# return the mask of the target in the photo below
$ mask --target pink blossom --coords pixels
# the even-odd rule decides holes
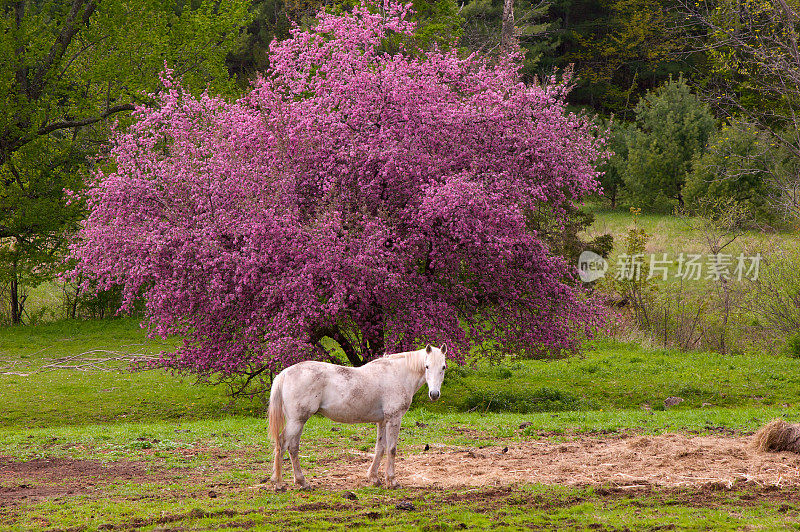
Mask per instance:
[[[322,337],[339,335],[362,359],[431,342],[446,342],[457,359],[473,348],[508,349],[521,354],[576,348],[578,331],[588,334],[602,321],[599,308],[578,289],[574,268],[550,253],[545,244],[526,227],[526,213],[547,201],[556,211],[598,189],[596,161],[603,156],[601,136],[587,117],[565,112],[566,84],[523,85],[511,60],[494,64],[477,55],[462,58],[454,51],[431,50],[423,56],[386,52],[381,42],[392,33],[411,34],[408,6],[387,4],[378,14],[366,4],[340,16],[323,12],[312,30],[294,28],[291,39],[271,44],[270,69],[243,98],[231,103],[209,95],[191,97],[168,72],[156,106],[136,110],[137,121],[128,131],[117,130],[109,159],[99,169],[90,196],[91,213],[74,248],[80,271],[106,288],[119,284],[124,290],[124,309],[143,295],[152,332],[183,335],[184,345],[163,359],[168,366],[201,375],[247,373],[264,366],[276,371],[305,358],[326,358]]]

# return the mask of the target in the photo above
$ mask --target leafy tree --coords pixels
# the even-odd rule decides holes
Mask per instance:
[[[182,74],[187,87],[204,88],[211,81],[212,90],[225,91],[231,87],[224,64],[225,54],[237,44],[238,30],[248,19],[246,0],[181,2],[153,0],[133,0],[126,2],[100,2],[93,0],[20,0],[1,4],[0,13],[0,167],[0,276],[10,291],[11,322],[22,321],[25,285],[31,286],[49,277],[57,263],[67,237],[75,228],[83,212],[80,203],[68,204],[64,189],[80,190],[89,160],[103,145],[109,119],[122,118],[158,86],[158,74],[167,62]]]
[[[292,21],[296,19],[302,20],[306,13],[300,9],[306,6],[304,2],[293,2],[291,7],[287,7],[286,3],[282,0],[251,0],[251,9],[252,19],[242,38],[242,45],[230,52],[226,58],[226,64],[231,75],[239,80],[240,85],[247,86],[256,76],[260,72],[264,72],[268,67],[268,58],[269,44],[275,39],[282,40],[288,38],[292,27]],[[321,5],[320,1],[309,14],[315,14]]]
[[[610,133],[607,147],[612,154],[600,168],[603,173],[600,179],[604,198],[609,201],[612,208],[616,207],[619,199],[623,192],[624,180],[628,156],[628,147],[637,130],[634,124],[620,121],[613,121],[610,126]]]
[[[677,206],[684,207],[683,187],[694,156],[704,150],[709,137],[715,129],[715,120],[708,106],[693,94],[683,78],[671,80],[659,89],[648,94],[640,100],[635,109],[638,130],[629,140],[624,179],[626,198],[633,204],[655,211],[669,212]]]
[[[720,109],[734,119],[760,131],[771,133],[768,144],[777,146],[794,160],[770,175],[770,186],[779,191],[772,199],[785,214],[794,217],[800,216],[800,172],[796,172],[800,164],[800,55],[797,50],[800,39],[800,3],[796,0],[745,0],[739,1],[723,0],[709,5],[688,3],[694,25],[705,29],[710,57],[713,62],[715,77],[709,89]],[[764,171],[757,158],[753,159],[753,172]]]
[[[632,105],[649,90],[655,89],[673,76],[702,74],[706,69],[702,47],[689,46],[682,27],[685,19],[678,0],[554,0],[550,13],[560,23],[553,31],[558,38],[559,45],[554,54],[544,57],[542,67],[561,68],[573,63],[579,82],[570,99],[575,103],[589,105],[602,114],[630,120]]]
[[[529,0],[519,0],[515,2],[508,0],[471,0],[463,5],[460,14],[464,20],[464,30],[460,41],[462,46],[474,51],[478,50],[487,55],[499,54],[510,51],[511,43],[503,45],[502,41],[504,22],[507,35],[506,39],[521,47],[524,57],[521,71],[526,81],[532,81],[538,70],[538,65],[543,56],[553,53],[558,41],[550,34],[555,24],[555,21],[547,21],[550,4],[546,2],[533,2]]]
[[[592,226],[595,218],[593,214],[582,210],[577,206],[568,206],[563,214],[559,216],[554,216],[553,207],[544,201],[537,206],[537,210],[528,212],[526,218],[529,229],[533,230],[547,245],[550,251],[563,257],[569,265],[577,265],[581,253],[589,250],[607,259],[613,249],[613,234],[602,234],[588,240],[583,240],[582,233]]]
[[[414,27],[402,5],[374,14],[366,5],[344,14],[320,13],[318,24],[272,46],[269,75],[260,79],[249,94],[232,104],[210,96],[196,98],[170,83],[156,108],[140,108],[131,131],[117,133],[111,156],[91,196],[92,209],[75,252],[83,272],[106,286],[122,283],[126,305],[144,290],[151,327],[159,334],[181,334],[186,340],[177,353],[165,355],[164,364],[205,377],[251,378],[307,358],[328,358],[332,339],[355,366],[387,351],[402,350],[423,341],[446,342],[461,357],[474,347],[524,356],[577,348],[577,332],[589,334],[601,318],[598,307],[577,288],[575,271],[526,228],[525,212],[543,200],[550,202],[554,219],[563,218],[573,201],[597,189],[595,163],[602,155],[596,126],[586,117],[565,113],[565,85],[522,85],[512,62],[487,63],[474,54],[464,59],[454,50],[432,50],[423,55],[386,52],[385,38],[391,34],[412,35]]]
[[[269,46],[274,39],[283,40],[289,37],[293,25],[304,27],[316,24],[315,16],[322,7],[331,3],[323,0],[308,0],[288,2],[281,0],[253,0],[252,5],[253,20],[247,29],[243,45],[237,50],[228,55],[227,62],[231,74],[239,79],[242,86],[246,86],[269,68]],[[460,9],[455,0],[412,0],[414,10],[412,18],[416,25],[413,37],[404,39],[406,47],[413,48],[418,54],[430,48],[435,44],[439,46],[449,46],[462,32],[463,19],[459,13]],[[334,4],[331,8],[342,12],[350,10],[359,3],[354,0],[345,0]]]

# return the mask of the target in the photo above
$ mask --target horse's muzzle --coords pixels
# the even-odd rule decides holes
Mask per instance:
[[[438,399],[440,396],[440,392],[436,391],[431,391],[430,393],[429,391],[429,396],[430,400],[434,401]]]

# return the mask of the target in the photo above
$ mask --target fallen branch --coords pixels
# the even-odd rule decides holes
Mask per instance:
[[[106,367],[107,364],[114,362],[125,362],[130,365],[132,364],[157,361],[158,357],[142,353],[126,353],[118,351],[97,349],[57,359],[50,363],[42,366],[38,371],[50,370],[69,369],[83,371],[89,370],[108,371],[112,371],[119,368],[113,367]],[[105,354],[111,356],[93,357],[90,355]]]

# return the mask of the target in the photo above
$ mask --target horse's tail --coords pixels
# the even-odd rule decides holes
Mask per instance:
[[[271,389],[268,414],[269,435],[279,450],[281,443],[281,434],[285,421],[285,417],[283,407],[282,389],[284,374],[280,373],[273,381]]]

